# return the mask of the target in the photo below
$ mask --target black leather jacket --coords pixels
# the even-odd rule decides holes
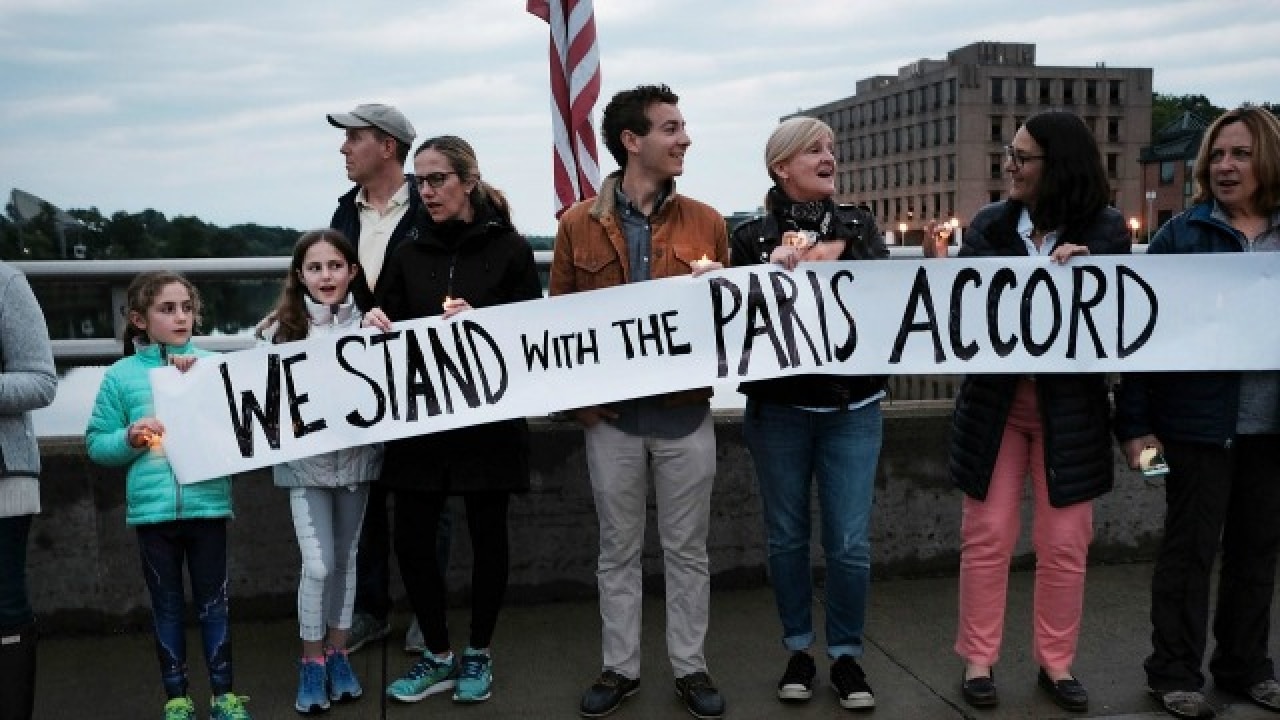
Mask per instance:
[[[738,391],[756,401],[805,407],[842,408],[885,391],[886,376],[857,376],[826,374],[807,374],[764,380],[745,382],[739,385]],[[730,246],[731,264],[735,267],[767,263],[771,253],[780,243],[782,229],[772,214],[739,223],[731,233]],[[839,260],[870,260],[887,258],[889,253],[870,213],[857,208],[847,209],[842,208],[839,217],[843,225],[840,234],[847,235],[845,248]]]

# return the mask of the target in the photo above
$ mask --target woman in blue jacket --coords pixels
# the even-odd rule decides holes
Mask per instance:
[[[1180,718],[1210,718],[1216,713],[1201,692],[1204,680],[1201,668],[1207,640],[1211,572],[1219,549],[1222,556],[1214,630],[1217,646],[1208,666],[1219,689],[1241,694],[1262,707],[1280,713],[1280,688],[1268,650],[1271,609],[1280,537],[1280,371],[1125,374],[1118,389],[1115,431],[1133,467],[1146,447],[1161,450],[1170,469],[1165,481],[1166,517],[1152,584],[1153,650],[1145,662],[1149,691],[1167,712]],[[1149,246],[1148,254],[1188,254],[1230,252],[1275,252],[1280,250],[1280,122],[1266,109],[1244,106],[1222,115],[1206,132],[1195,164],[1196,204],[1164,225]]]

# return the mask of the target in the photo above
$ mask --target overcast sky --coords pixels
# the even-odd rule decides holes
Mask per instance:
[[[520,229],[531,234],[553,234],[546,24],[524,11],[524,0],[427,0],[162,2],[158,0],[0,0],[0,193],[15,185],[64,208],[97,207],[105,213],[153,208],[169,216],[190,214],[221,225],[249,222],[303,229],[327,224],[337,197],[348,188],[338,147],[343,136],[323,116],[370,100],[398,105],[414,123],[420,136],[460,134],[476,147],[485,178],[509,194]],[[767,184],[761,158],[764,141],[779,116],[850,95],[859,80],[981,40],[1036,43],[1038,65],[1152,66],[1155,91],[1172,94],[1201,93],[1225,108],[1247,101],[1280,101],[1280,0],[1191,0],[1039,2],[994,0],[595,0],[603,83],[596,115],[613,92],[642,83],[667,82],[679,95],[693,142],[679,189],[728,213],[756,208]],[[602,146],[602,168],[615,169]]]

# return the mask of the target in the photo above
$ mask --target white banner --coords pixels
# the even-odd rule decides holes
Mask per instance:
[[[721,271],[698,278],[680,277],[466,312],[447,321],[431,318],[397,323],[390,334],[371,330],[237,352],[201,360],[186,374],[165,367],[151,372],[157,415],[167,429],[163,447],[181,482],[193,482],[346,447],[499,420],[721,383],[815,372],[854,374],[929,374],[1257,369],[1280,369],[1280,324],[1273,319],[1279,297],[1280,253],[1179,256],[1110,256],[1057,267],[1043,258],[905,260],[808,264],[791,273],[769,264]]]

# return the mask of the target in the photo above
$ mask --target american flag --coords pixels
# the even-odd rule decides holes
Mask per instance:
[[[593,197],[597,194],[600,178],[596,140],[593,127],[592,109],[599,96],[600,72],[592,0],[527,0],[527,10],[550,24],[550,74],[554,152],[553,165],[557,217],[577,200]]]

